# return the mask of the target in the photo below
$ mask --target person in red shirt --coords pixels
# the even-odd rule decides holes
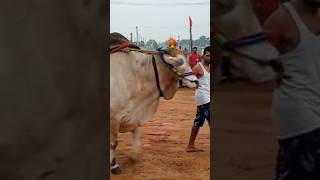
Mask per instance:
[[[193,47],[192,49],[192,53],[190,54],[188,60],[189,58],[189,63],[192,69],[198,62],[199,62],[201,57],[197,52],[197,47]]]
[[[259,19],[262,23],[265,22],[265,21],[279,6],[281,2],[281,0],[255,0],[254,2],[253,0],[254,9],[256,13],[257,14]]]

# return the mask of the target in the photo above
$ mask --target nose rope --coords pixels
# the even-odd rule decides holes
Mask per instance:
[[[282,63],[275,59],[270,60],[266,61],[262,58],[257,58],[250,55],[242,52],[238,50],[238,48],[251,45],[257,43],[268,40],[270,41],[274,41],[278,38],[279,38],[277,33],[273,32],[260,32],[262,33],[257,33],[239,38],[237,39],[230,40],[223,36],[222,34],[218,33],[215,34],[215,38],[219,47],[227,51],[231,51],[239,55],[247,58],[247,59],[259,64],[259,65],[266,66],[271,66],[275,72],[282,72],[283,70]]]

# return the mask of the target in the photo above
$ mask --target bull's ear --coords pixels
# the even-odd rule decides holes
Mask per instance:
[[[185,61],[184,62],[184,57],[183,55],[179,55],[175,57],[173,57],[169,55],[164,55],[164,60],[169,64],[170,64],[175,67],[178,67],[183,65]]]

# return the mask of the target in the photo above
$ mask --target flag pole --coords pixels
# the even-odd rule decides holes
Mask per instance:
[[[192,21],[190,15],[189,18],[189,22],[190,36],[190,53],[191,51],[193,46],[192,35]]]

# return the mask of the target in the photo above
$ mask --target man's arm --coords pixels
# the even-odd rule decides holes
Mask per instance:
[[[268,37],[268,40],[281,54],[283,42],[285,34],[283,33],[287,33],[286,27],[288,26],[286,24],[287,22],[285,18],[285,13],[282,8],[284,7],[279,7],[271,16],[267,18],[263,26],[264,31],[266,32]],[[276,84],[278,87],[281,83],[284,76],[283,72],[283,68],[281,62],[277,61],[272,61],[272,66],[274,69],[278,74],[276,79]]]
[[[196,64],[193,68],[192,70],[194,75],[198,78],[202,77],[203,75],[203,71],[199,64]]]
[[[284,26],[283,22],[282,17],[283,16],[279,9],[278,9],[269,17],[266,20],[263,26],[264,32],[266,32],[267,33],[269,42],[276,48],[279,50],[278,47],[279,49],[280,42],[282,35],[285,31],[283,27]]]

